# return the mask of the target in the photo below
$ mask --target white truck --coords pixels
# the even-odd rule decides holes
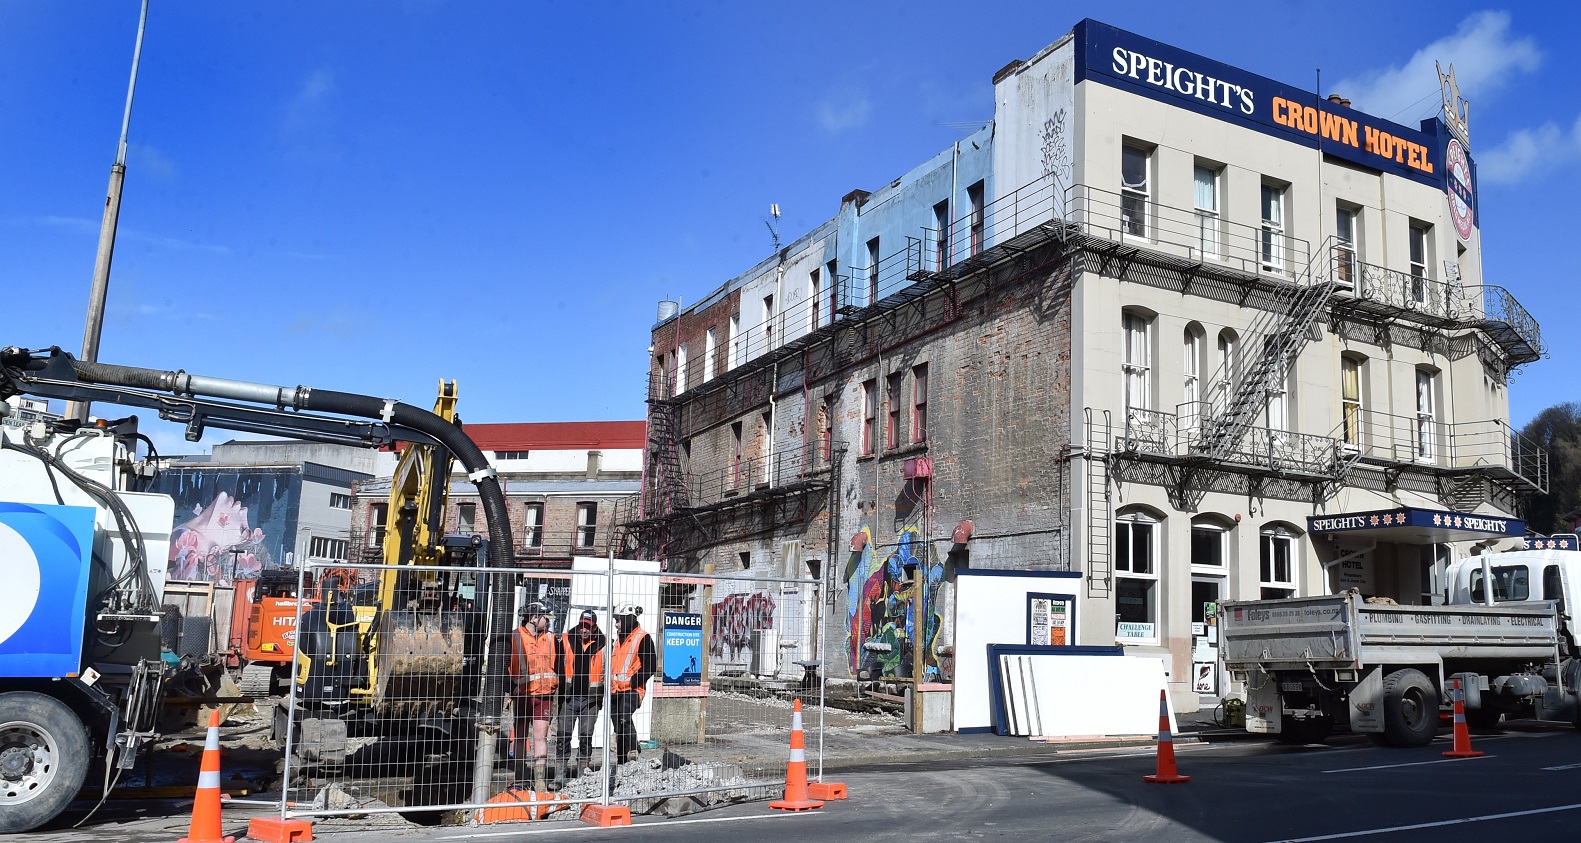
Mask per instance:
[[[1446,568],[1441,605],[1400,605],[1368,601],[1354,593],[1274,600],[1226,602],[1221,609],[1222,653],[1231,678],[1245,684],[1247,730],[1294,743],[1322,742],[1337,722],[1390,746],[1423,746],[1435,737],[1442,709],[1452,702],[1453,680],[1460,679],[1468,724],[1487,728],[1505,716],[1565,722],[1581,727],[1581,664],[1574,637],[1574,588],[1581,584],[1581,551],[1528,550],[1464,558]]]

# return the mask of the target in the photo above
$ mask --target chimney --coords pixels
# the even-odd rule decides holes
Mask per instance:
[[[1338,94],[1331,94],[1328,98],[1329,102],[1348,108],[1351,107],[1351,101]]]

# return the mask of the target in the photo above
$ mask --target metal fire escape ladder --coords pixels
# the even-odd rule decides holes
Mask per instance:
[[[1242,337],[1228,365],[1231,371],[1226,373],[1221,366],[1216,382],[1231,385],[1214,396],[1199,427],[1201,437],[1191,445],[1191,455],[1209,460],[1222,460],[1238,451],[1242,438],[1263,411],[1270,391],[1284,382],[1287,373],[1310,339],[1309,332],[1329,302],[1335,286],[1326,270],[1329,250],[1327,242],[1292,283],[1273,289],[1266,305]]]
[[[665,516],[674,514],[690,505],[689,494],[682,471],[679,452],[679,408],[674,401],[657,399],[650,401],[649,426],[649,447],[654,467],[653,488],[655,499],[648,516]]]
[[[1112,425],[1109,411],[1103,410],[1096,418],[1092,408],[1084,408],[1086,437],[1085,476],[1087,583],[1088,597],[1107,598],[1113,591],[1113,565],[1111,555],[1112,494],[1109,473],[1109,459],[1112,446]]]

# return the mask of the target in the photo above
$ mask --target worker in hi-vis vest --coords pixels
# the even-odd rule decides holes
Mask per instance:
[[[648,680],[657,672],[657,653],[652,637],[639,625],[638,617],[643,610],[639,605],[627,602],[615,607],[616,636],[610,654],[611,696],[611,719],[615,736],[616,764],[638,758],[639,746],[633,716],[642,703]]]
[[[562,667],[559,639],[550,631],[551,617],[549,609],[543,603],[534,601],[522,610],[522,624],[515,630],[509,672],[514,682],[513,704],[514,712],[514,747],[517,764],[522,767],[531,756],[533,786],[536,791],[547,791],[547,761],[550,720],[553,716]]]
[[[563,674],[560,689],[561,704],[556,733],[556,757],[560,766],[558,778],[562,781],[579,776],[582,771],[591,767],[592,734],[603,703],[605,671],[604,663],[607,638],[598,625],[596,611],[586,609],[581,612],[578,622],[562,635]],[[577,760],[571,758],[573,730],[578,735]]]

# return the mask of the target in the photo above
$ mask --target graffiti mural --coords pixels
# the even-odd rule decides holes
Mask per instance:
[[[732,594],[712,602],[710,606],[711,619],[710,656],[728,661],[741,661],[750,648],[752,631],[773,628],[776,610],[775,601],[768,593],[760,592]]]
[[[155,489],[174,498],[176,505],[176,519],[170,545],[168,576],[172,579],[228,584],[237,579],[255,578],[262,569],[287,565],[287,555],[294,549],[301,474],[296,468],[174,468],[160,474]]]
[[[909,525],[901,530],[893,551],[880,561],[868,526],[861,531],[867,538],[861,551],[853,553],[846,569],[847,653],[853,675],[866,678],[911,677],[913,669],[913,647],[918,638],[916,630],[916,577],[922,577],[920,593],[925,609],[921,636],[923,681],[938,681],[940,675],[937,648],[942,617],[939,608],[939,591],[943,578],[943,567],[917,527]]]

